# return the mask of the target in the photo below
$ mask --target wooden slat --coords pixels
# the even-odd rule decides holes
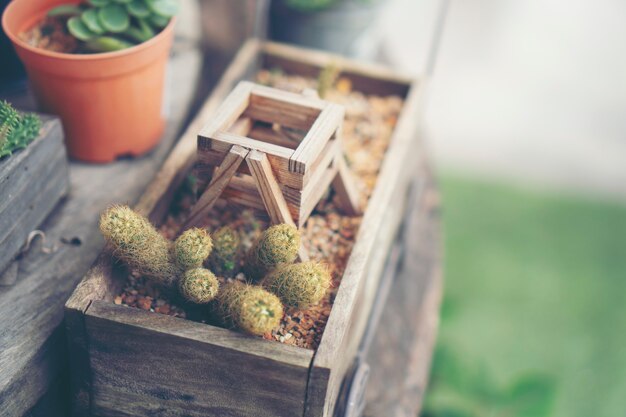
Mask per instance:
[[[209,185],[196,203],[192,208],[190,213],[180,230],[181,232],[191,227],[199,225],[206,217],[213,206],[222,193],[237,170],[248,154],[248,150],[239,146],[235,145],[229,151],[222,162],[215,171]]]
[[[207,124],[202,128],[198,134],[199,137],[212,137],[216,132],[228,130],[240,117],[249,104],[250,93],[254,85],[253,83],[246,81],[241,81],[226,98]]]
[[[299,226],[302,226],[311,213],[328,190],[331,183],[337,174],[337,168],[332,166],[325,169],[320,169],[320,175],[315,179],[311,180],[305,194],[303,196],[300,212]]]
[[[300,94],[292,93],[258,85],[256,85],[252,91],[250,99],[250,105],[246,110],[244,114],[255,120],[259,120],[269,123],[277,123],[281,125],[302,130],[309,130],[327,104],[323,101],[305,97]]]
[[[343,107],[335,104],[329,103],[319,116],[291,157],[289,164],[290,171],[305,174],[307,170],[319,156],[321,152],[331,137],[340,127],[343,121],[345,111]]]
[[[220,416],[261,417],[291,417],[301,415],[305,399],[307,374],[313,353],[309,350],[283,345],[231,331],[191,321],[98,301],[94,301],[87,310],[85,324],[90,343],[89,352],[93,376],[93,389],[96,394],[92,407],[93,415],[104,416],[121,415],[142,417],[155,414],[180,415],[195,417]]]
[[[355,186],[353,175],[346,162],[343,154],[340,154],[335,161],[338,171],[336,176],[333,180],[332,185],[340,204],[342,211],[349,216],[355,216],[362,213],[361,206],[361,199],[358,191]]]
[[[280,187],[272,171],[272,168],[266,155],[262,152],[253,149],[247,156],[246,161],[255,180],[260,194],[273,224],[279,224],[283,223],[295,225],[287,204]]]
[[[344,375],[356,352],[371,305],[371,301],[363,298],[364,294],[372,294],[370,288],[378,285],[377,279],[364,279],[370,264],[370,260],[373,249],[385,252],[389,248],[378,245],[379,240],[390,243],[388,236],[395,234],[401,218],[402,210],[393,210],[385,223],[381,221],[390,208],[401,207],[406,196],[405,192],[411,169],[416,168],[407,162],[414,151],[417,125],[416,118],[422,90],[414,83],[407,98],[394,132],[378,178],[377,183],[366,210],[351,254],[323,335],[314,360],[310,375],[310,380],[305,417],[331,416]],[[326,387],[313,386],[312,383]],[[381,228],[382,223],[389,225]]]

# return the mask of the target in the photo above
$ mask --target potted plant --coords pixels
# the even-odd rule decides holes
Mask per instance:
[[[178,6],[177,0],[40,0],[13,0],[6,9],[2,18],[2,26],[24,64],[35,94],[42,110],[59,115],[63,123],[68,151],[71,157],[90,162],[109,162],[123,155],[140,155],[156,145],[164,128],[164,118],[162,110],[165,69],[173,35],[174,16]]]
[[[270,18],[270,35],[272,39],[349,55],[359,38],[375,20],[379,10],[380,0],[274,0],[271,7]]]
[[[47,116],[40,116],[33,114],[24,114],[17,111],[7,102],[0,101],[0,194],[2,198],[0,202],[0,285],[11,285],[15,277],[14,274],[1,275],[26,242],[28,235],[39,226],[55,206],[58,201],[69,190],[68,166],[61,127],[58,119]]]

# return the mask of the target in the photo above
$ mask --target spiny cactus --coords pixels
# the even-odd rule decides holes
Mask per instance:
[[[67,30],[73,37],[82,42],[85,48],[94,52],[108,52],[124,49],[149,40],[168,24],[170,20],[178,11],[178,0],[89,0],[79,5],[72,4],[58,6],[48,11],[48,16],[60,19],[67,19]]]
[[[177,265],[183,270],[200,267],[210,254],[212,249],[212,240],[207,231],[199,228],[192,228],[182,233],[176,240],[174,244],[174,255]]]
[[[171,243],[155,229],[153,225],[145,218],[126,206],[114,206],[102,213],[100,221],[100,229],[105,239],[112,249],[114,254],[132,268],[163,285],[172,286],[183,272],[175,263],[171,251]]]
[[[237,259],[239,254],[240,238],[238,233],[230,227],[226,226],[219,229],[212,234],[214,246],[209,259],[209,265],[211,269],[221,276],[229,277],[233,275],[237,263]]]
[[[321,301],[330,285],[331,277],[327,267],[320,263],[311,261],[294,264],[284,264],[280,265],[266,276],[263,281],[263,286],[271,292],[278,296],[286,306],[300,309],[304,309],[316,304]]]
[[[255,242],[246,255],[244,272],[249,280],[254,281],[258,281],[277,266],[282,263],[290,263],[294,262],[297,256],[301,241],[301,237],[298,229],[294,226],[287,224],[280,224],[271,227],[264,231],[259,239]]]
[[[204,304],[209,302],[217,295],[219,287],[219,282],[212,272],[204,268],[195,268],[186,271],[179,281],[179,289],[184,298],[196,304]]]
[[[33,114],[19,114],[7,101],[0,101],[0,158],[10,155],[17,150],[24,148],[38,136],[40,132],[41,124],[39,117]]]
[[[251,334],[260,335],[270,332],[279,325],[283,315],[283,308],[279,298],[259,286],[250,285],[239,282],[232,282],[224,286],[219,293],[217,297],[217,312],[227,326],[233,326]]]

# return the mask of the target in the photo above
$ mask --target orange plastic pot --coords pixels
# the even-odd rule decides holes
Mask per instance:
[[[101,163],[110,162],[123,155],[139,155],[153,148],[158,142],[165,126],[163,110],[163,96],[166,66],[173,37],[174,20],[161,32],[150,40],[134,47],[116,52],[86,55],[59,53],[48,51],[30,46],[17,37],[20,33],[32,27],[52,8],[61,4],[80,3],[80,0],[14,0],[7,7],[2,17],[2,27],[14,46],[25,67],[34,92],[42,111],[58,115],[63,123],[69,156],[83,161]]]

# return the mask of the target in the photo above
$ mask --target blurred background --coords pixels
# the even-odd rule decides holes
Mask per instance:
[[[423,415],[431,417],[500,416],[623,416],[626,403],[626,315],[623,308],[626,291],[626,126],[626,3],[622,0],[459,0],[344,0],[327,12],[285,17],[290,11],[263,0],[204,0],[198,3],[205,54],[202,83],[196,96],[203,99],[245,38],[256,34],[324,48],[363,59],[379,61],[427,80],[429,96],[423,119],[423,133],[439,179],[442,194],[445,241],[445,293],[437,351]],[[4,88],[19,85],[5,51],[1,50]],[[326,0],[292,1],[300,5],[326,4]],[[445,24],[437,37],[441,11],[445,11]]]

